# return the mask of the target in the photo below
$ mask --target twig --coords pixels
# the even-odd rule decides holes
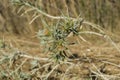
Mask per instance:
[[[105,80],[110,80],[106,78],[100,71],[95,65],[96,64],[91,63],[93,66],[97,71],[100,76]]]
[[[39,17],[41,16],[39,15],[36,16],[31,20],[29,24],[31,24]]]
[[[105,36],[101,34],[96,32],[90,31],[81,31],[83,32],[79,32],[79,34],[93,34],[98,36],[102,36],[100,37]]]
[[[116,67],[120,68],[120,65],[117,65],[117,64],[106,61],[101,61],[104,63],[105,63],[116,66]]]
[[[112,45],[116,48],[119,53],[120,53],[120,48],[118,47],[117,46],[113,40],[112,42],[112,40],[109,36],[105,35],[107,36],[103,36],[110,42],[111,42]]]
[[[45,16],[46,16],[53,19],[70,19],[75,20],[75,18],[71,18],[59,16],[52,16],[46,13],[34,6],[33,6],[26,2],[24,2],[24,5],[31,7],[32,7],[33,10],[37,10],[37,11]]]
[[[19,65],[17,69],[13,72],[12,71],[11,75],[19,70],[25,63],[28,59],[26,59],[20,64],[22,65]]]
[[[58,64],[47,74],[46,79],[48,79],[48,78],[55,69],[59,67],[58,66],[61,64]]]
[[[41,61],[49,61],[49,58],[44,58],[34,57],[27,55],[25,55],[21,54],[20,57],[25,57],[26,58],[33,59]]]

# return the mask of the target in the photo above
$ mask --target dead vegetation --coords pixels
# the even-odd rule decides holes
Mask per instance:
[[[30,23],[32,23],[38,18],[40,13],[41,21],[41,25],[43,26],[36,35],[31,38],[30,35],[25,37],[18,36],[1,35],[0,46],[0,79],[3,80],[119,80],[120,78],[120,60],[119,62],[120,52],[119,45],[116,44],[106,33],[103,28],[98,25],[92,23],[85,20],[80,16],[76,18],[71,18],[73,17],[63,15],[59,16],[48,14],[48,13],[52,12],[50,11],[47,13],[40,8],[37,4],[35,5],[26,1],[22,0],[18,0],[19,1],[13,3],[17,3],[16,7],[20,6],[18,13],[22,13],[21,12],[26,14],[32,11],[36,13]],[[48,24],[48,20],[53,21],[53,23],[49,22]],[[75,13],[75,9],[73,9],[73,13]],[[24,11],[24,9],[25,8],[28,10]],[[11,0],[13,1],[17,1],[17,0]],[[69,1],[73,3],[75,2]],[[32,13],[30,15],[34,16],[32,14]]]

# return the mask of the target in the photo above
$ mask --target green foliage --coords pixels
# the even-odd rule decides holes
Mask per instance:
[[[5,45],[4,41],[0,39],[0,48],[4,48],[5,46]]]
[[[46,25],[43,30],[39,30],[38,35],[39,38],[41,43],[45,48],[44,48],[46,52],[50,53],[48,52],[52,53],[51,59],[52,58],[56,60],[56,61],[63,60],[64,60],[68,53],[67,52],[69,44],[69,41],[67,41],[68,36],[72,33],[73,33],[73,36],[77,36],[79,33],[81,25],[83,21],[84,20],[75,20],[77,21],[67,19],[65,20],[59,21],[55,24],[53,25],[49,25],[43,20],[44,25]]]

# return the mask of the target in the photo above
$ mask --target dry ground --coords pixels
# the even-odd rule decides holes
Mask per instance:
[[[81,80],[82,80],[86,79],[84,78],[83,77],[95,75],[104,74],[112,80],[120,80],[120,52],[115,48],[108,42],[104,42],[106,41],[101,42],[96,39],[96,41],[93,41],[89,40],[90,42],[90,44],[86,43],[81,41],[80,45],[72,45],[69,47],[72,53],[75,57],[69,56],[70,59],[74,59],[73,60],[72,62],[77,65],[77,64],[81,65],[75,67],[69,71],[69,74],[73,74],[72,73],[79,75],[79,77],[81,77]],[[4,40],[5,41],[5,45],[8,46],[8,45],[13,47],[14,48],[24,52],[28,54],[29,55],[45,58],[48,57],[48,54],[46,54],[42,53],[42,49],[40,45],[39,46],[39,41],[35,36],[31,37],[27,36],[26,37],[15,35],[17,36],[10,35],[12,36],[6,35],[1,35],[0,38]],[[61,66],[59,69],[60,71],[64,73],[67,68],[67,66]],[[1,49],[7,52],[9,52],[11,49],[7,47]],[[118,42],[117,41],[117,45],[120,49],[120,43]],[[95,77],[92,77],[92,80],[95,80]],[[72,80],[74,80],[72,77],[71,75],[71,79]],[[80,78],[78,79],[79,80],[80,80]],[[100,74],[99,72],[100,70]],[[57,80],[56,78],[55,80]]]

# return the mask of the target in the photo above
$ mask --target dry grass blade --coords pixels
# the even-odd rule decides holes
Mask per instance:
[[[43,58],[35,57],[27,55],[21,55],[19,56],[24,57],[29,59],[33,59],[41,61],[49,61],[49,58]]]

